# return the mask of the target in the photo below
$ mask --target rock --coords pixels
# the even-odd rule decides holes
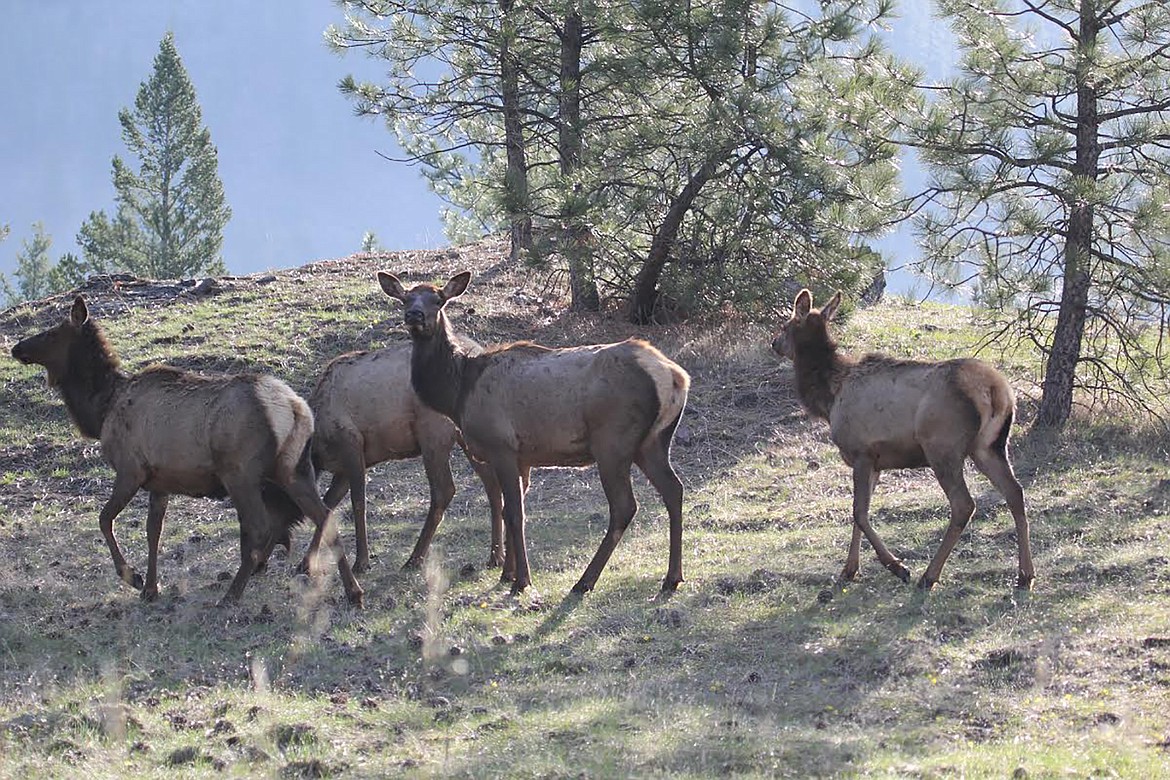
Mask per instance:
[[[217,279],[208,277],[201,280],[190,290],[190,294],[196,297],[201,297],[219,292],[222,289]]]

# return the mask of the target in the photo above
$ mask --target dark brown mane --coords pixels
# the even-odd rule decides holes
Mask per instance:
[[[826,325],[818,314],[814,320],[811,314],[806,328],[796,332],[796,342],[799,358],[795,365],[796,386],[798,397],[811,415],[827,420],[843,375],[854,362],[851,358],[839,354],[836,342],[829,333]]]
[[[66,406],[82,434],[90,438],[100,438],[101,430],[111,399],[124,377],[119,369],[120,360],[109,344],[100,326],[92,320],[87,320],[76,330],[77,336],[69,346],[68,365],[65,375],[54,379],[59,388]]]
[[[112,347],[99,324],[90,318],[78,328],[78,340],[74,343],[70,357],[71,364],[75,363],[94,374],[118,370],[120,366],[120,359]]]
[[[455,336],[453,329],[444,314],[440,311],[438,316],[435,337],[421,341],[417,339],[413,340],[411,360],[412,369],[411,376],[412,387],[420,398],[427,399],[427,404],[453,420],[456,425],[460,424],[459,408],[460,402],[459,390],[468,356],[467,351]],[[426,364],[440,356],[441,360],[435,362],[444,368],[439,372],[418,370],[417,366]]]

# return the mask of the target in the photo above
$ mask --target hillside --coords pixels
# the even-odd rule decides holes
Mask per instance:
[[[1012,455],[1028,498],[1038,579],[1032,595],[1014,592],[1015,542],[1010,515],[984,478],[969,472],[978,510],[933,593],[925,596],[882,570],[865,544],[859,582],[836,584],[849,541],[850,477],[820,423],[809,422],[792,397],[791,369],[769,353],[770,328],[729,314],[699,323],[636,329],[611,311],[585,317],[567,312],[561,279],[508,265],[503,245],[489,241],[464,248],[329,260],[266,276],[224,278],[207,290],[129,283],[96,285],[85,294],[128,370],[161,361],[200,370],[267,370],[307,395],[325,361],[340,353],[405,339],[399,305],[382,294],[372,274],[383,267],[410,281],[441,280],[466,267],[475,274],[467,294],[449,306],[455,325],[483,343],[527,337],[555,347],[645,336],[692,373],[692,392],[672,457],[684,485],[684,586],[669,600],[656,594],[666,567],[666,513],[640,474],[634,478],[641,509],[592,594],[577,600],[568,593],[605,531],[606,503],[593,469],[535,471],[527,503],[534,592],[514,600],[483,565],[488,549],[487,502],[463,456],[451,457],[458,487],[425,572],[400,571],[427,508],[427,487],[418,460],[386,464],[369,473],[371,570],[363,576],[365,611],[348,610],[335,573],[313,580],[291,573],[309,534],[299,533],[290,562],[279,552],[269,572],[252,580],[237,609],[216,606],[238,561],[238,527],[227,502],[174,497],[161,542],[162,597],[148,605],[115,577],[96,519],[114,476],[94,443],[80,439],[41,373],[8,357],[13,343],[65,317],[70,295],[0,313],[0,575],[0,777],[440,776],[603,777],[623,776],[1150,777],[1170,773],[1170,474],[1165,437],[1118,420],[1080,419],[1059,442],[1029,434],[1039,358],[1023,353],[982,355],[1005,368],[1022,395]],[[855,313],[839,335],[848,349],[940,358],[969,353],[981,335],[959,307],[888,301]],[[928,471],[883,474],[871,514],[887,543],[919,575],[946,526],[946,499]],[[133,564],[144,562],[146,498],[140,494],[117,520],[120,541]],[[348,545],[353,530],[346,499],[340,525]]]

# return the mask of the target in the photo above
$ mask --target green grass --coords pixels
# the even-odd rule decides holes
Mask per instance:
[[[150,605],[117,581],[95,520],[113,479],[95,443],[81,441],[38,371],[0,360],[0,626],[0,777],[503,777],[1155,777],[1170,774],[1170,472],[1165,434],[1126,420],[1079,420],[1056,442],[1018,428],[1012,452],[1029,501],[1038,579],[1032,595],[1014,592],[1015,544],[1010,515],[984,479],[970,475],[979,509],[932,594],[924,595],[884,572],[865,545],[859,582],[837,584],[849,539],[850,478],[821,424],[808,421],[791,396],[790,369],[768,354],[768,328],[738,322],[637,330],[606,314],[581,318],[508,298],[531,280],[474,249],[457,260],[446,253],[406,253],[379,263],[322,264],[291,272],[264,286],[243,280],[210,299],[125,307],[102,320],[127,369],[162,360],[205,369],[272,371],[306,394],[325,360],[341,352],[399,340],[398,312],[372,281],[375,266],[442,280],[465,261],[481,274],[454,312],[457,324],[486,342],[528,335],[558,345],[645,335],[683,363],[695,381],[673,460],[685,483],[684,586],[669,600],[656,595],[666,567],[666,522],[658,497],[636,477],[641,510],[593,592],[580,600],[568,594],[605,531],[606,504],[593,469],[535,471],[527,507],[535,592],[514,600],[483,565],[488,549],[487,502],[463,456],[452,457],[459,491],[439,531],[426,572],[399,571],[426,511],[426,485],[418,461],[385,464],[370,471],[371,571],[362,577],[367,609],[348,610],[335,573],[311,579],[291,574],[308,533],[250,584],[239,608],[216,607],[239,555],[235,513],[223,502],[174,498],[161,544],[162,597]],[[840,335],[847,348],[921,357],[967,355],[982,335],[962,308],[893,302],[855,313]],[[916,574],[924,568],[944,531],[946,502],[928,471],[884,474],[872,510],[877,529]],[[64,315],[64,302],[0,315],[5,346]],[[138,496],[115,526],[131,562],[144,563],[145,496]],[[1035,354],[983,354],[1006,368],[1027,407],[1040,370]],[[351,534],[347,502],[340,527]]]

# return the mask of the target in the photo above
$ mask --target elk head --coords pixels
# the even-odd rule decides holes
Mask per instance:
[[[841,303],[841,293],[837,292],[821,310],[813,310],[811,294],[808,289],[802,289],[794,299],[791,315],[787,321],[781,322],[771,345],[774,352],[791,360],[795,359],[797,346],[814,338],[825,341],[829,340],[827,325],[835,316]]]
[[[438,331],[443,308],[448,301],[463,294],[471,278],[471,273],[466,271],[456,274],[441,288],[425,283],[417,285],[407,291],[396,276],[384,271],[379,271],[377,275],[379,283],[385,294],[402,302],[404,306],[404,323],[413,338],[429,338]]]
[[[72,305],[69,316],[59,325],[19,341],[10,352],[15,359],[26,365],[37,364],[45,367],[50,386],[55,386],[68,369],[72,347],[80,334],[81,328],[88,322],[89,312],[84,298],[78,295]]]

